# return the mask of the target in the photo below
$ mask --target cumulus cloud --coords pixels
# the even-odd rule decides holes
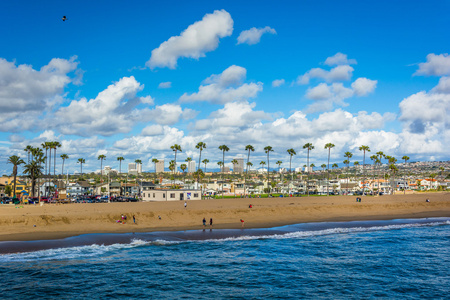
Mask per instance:
[[[261,82],[255,83],[243,83],[246,77],[246,69],[240,66],[232,65],[221,73],[217,75],[215,74],[204,80],[203,85],[200,86],[197,93],[190,94],[184,93],[179,99],[180,103],[189,102],[205,101],[219,104],[223,104],[234,101],[244,101],[250,98],[255,98],[259,92],[263,90],[263,85]]]
[[[259,43],[262,35],[266,33],[276,34],[276,30],[268,26],[267,26],[263,28],[258,28],[254,27],[248,30],[245,30],[241,32],[237,39],[237,44],[240,44],[245,43],[249,45],[251,45]]]
[[[348,65],[340,65],[333,68],[329,71],[325,70],[321,68],[314,68],[310,70],[303,75],[299,76],[297,79],[297,84],[309,84],[311,78],[316,78],[321,79],[327,81],[325,82],[347,81],[351,79],[354,68]]]
[[[285,80],[283,79],[276,79],[278,80],[274,80],[272,83],[272,87],[277,87],[281,86],[285,84]]]
[[[372,80],[365,78],[358,78],[358,79],[354,81],[351,85],[355,94],[358,96],[365,96],[371,93],[375,90],[377,84],[377,80]]]
[[[439,93],[450,94],[450,77],[441,77],[437,86],[430,91],[433,93]]]
[[[171,88],[171,86],[172,82],[161,82],[158,86],[158,88],[163,89]]]
[[[182,120],[187,120],[197,117],[195,116],[199,113],[194,110],[188,108],[184,109],[178,104],[169,104],[171,103],[157,106],[153,109],[144,109],[139,112],[139,119],[144,122],[154,122],[158,124],[165,125],[172,125]]]
[[[60,131],[64,134],[76,134],[84,136],[88,135],[97,134],[108,136],[117,133],[129,131],[136,121],[136,119],[133,115],[133,109],[140,103],[153,103],[152,98],[144,97],[142,98],[136,97],[136,93],[142,90],[143,86],[132,77],[124,77],[107,87],[104,91],[100,92],[96,98],[89,100],[85,98],[78,100],[74,100],[66,107],[61,107],[55,114]]]
[[[339,52],[334,55],[335,56],[328,57],[324,63],[326,65],[332,66],[335,65],[344,65],[357,64],[357,61],[354,59],[348,59],[346,54],[344,54]]]
[[[266,120],[271,119],[271,115],[261,111],[254,111],[253,109],[256,105],[255,103],[241,102],[234,102],[230,103],[226,103],[224,107],[212,113],[208,119],[200,120],[196,122],[196,130],[202,130],[219,127],[223,128],[228,127],[238,127],[240,128],[250,126],[256,122],[260,122],[262,120]]]
[[[231,35],[233,31],[233,20],[228,12],[224,10],[217,10],[210,14],[206,14],[201,21],[198,21],[191,25],[178,36],[174,36],[165,41],[157,48],[152,51],[150,59],[146,62],[146,66],[152,69],[158,67],[162,68],[167,67],[171,69],[175,69],[177,65],[177,61],[180,57],[184,57],[198,59],[205,56],[205,53],[215,50],[218,46],[220,38],[226,37]]]
[[[450,75],[450,57],[447,53],[438,55],[431,53],[427,55],[427,62],[423,63],[419,63],[419,69],[412,75],[440,76]]]
[[[50,109],[55,104],[62,102],[62,93],[67,85],[77,79],[76,73],[73,78],[68,75],[77,70],[78,62],[75,60],[78,58],[74,56],[69,60],[57,58],[52,59],[49,63],[38,70],[33,69],[31,65],[17,65],[13,62],[0,58],[0,110],[2,113],[0,116],[0,131],[14,131],[31,129],[36,127],[38,117],[42,112]]]
[[[423,133],[428,125],[434,123],[441,123],[445,124],[445,128],[450,128],[450,120],[448,117],[450,114],[450,94],[445,94],[427,93],[423,91],[412,95],[402,100],[402,101],[399,105],[401,113],[399,120],[408,122],[410,131],[414,133]]]

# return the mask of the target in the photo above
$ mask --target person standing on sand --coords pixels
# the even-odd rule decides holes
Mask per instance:
[[[211,217],[210,219],[210,227],[211,229],[213,224],[213,220]]]
[[[185,210],[187,207],[187,202],[185,201],[184,206]]]
[[[203,225],[204,229],[206,225],[206,220],[207,219],[203,218]]]
[[[243,227],[244,229],[244,220],[242,219],[240,219],[242,229]]]
[[[135,216],[133,214],[133,222],[136,223]]]

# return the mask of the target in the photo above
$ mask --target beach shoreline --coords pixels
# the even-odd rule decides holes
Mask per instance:
[[[242,229],[240,219],[245,220],[245,228],[269,228],[302,223],[321,222],[335,222],[443,217],[450,217],[450,192],[439,193],[419,193],[403,195],[386,195],[378,197],[362,196],[362,202],[356,202],[356,196],[302,197],[270,198],[242,198],[187,201],[187,208],[184,207],[184,201],[122,203],[72,204],[46,204],[42,206],[28,206],[0,205],[0,241],[26,241],[59,239],[91,233],[121,233],[167,231],[179,231],[203,229],[202,219],[206,217],[207,223],[205,228],[210,229],[209,218],[213,219],[213,229]],[[125,224],[121,223],[123,214],[127,217]],[[133,215],[137,220],[133,224]],[[249,208],[250,203],[253,207]]]

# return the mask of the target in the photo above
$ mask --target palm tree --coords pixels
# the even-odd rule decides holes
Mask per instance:
[[[170,147],[175,153],[174,164],[173,173],[175,174],[177,169],[176,162],[176,158],[178,150],[180,152],[182,152],[181,146],[177,144],[174,144],[174,145]]]
[[[308,172],[307,181],[307,193],[309,197],[309,195],[309,164],[309,152],[315,147],[311,144],[313,143],[306,143],[303,147],[303,149],[307,149],[307,168]]]
[[[13,173],[12,173],[14,178],[13,187],[13,198],[16,198],[16,180],[18,168],[18,166],[25,163],[21,158],[15,155],[9,157],[7,163],[11,163],[13,166]]]
[[[248,151],[247,169],[247,174],[248,172],[248,168],[249,164],[248,164],[250,161],[249,162],[250,152],[254,152],[255,150],[253,146],[249,144],[250,145],[246,145],[245,148],[245,150]]]
[[[265,152],[267,155],[267,163],[268,167],[267,172],[267,179],[269,185],[270,182],[270,172],[269,174],[270,167],[269,154],[274,151],[271,146],[268,146],[264,147]]]
[[[55,141],[53,142],[52,143],[52,149],[54,149],[54,178],[56,175],[56,149],[61,147],[62,146],[60,142],[56,141]]]
[[[370,150],[369,146],[363,145],[362,144],[359,148],[360,151],[363,151],[363,183],[364,183],[365,183],[365,154],[366,152],[370,152]],[[363,184],[363,194],[364,192],[364,184]]]
[[[189,163],[188,164],[187,166],[189,166],[189,164],[192,160],[192,158],[191,157],[187,157],[185,161]],[[181,167],[181,166],[180,165],[180,167]]]
[[[206,167],[208,162],[209,164],[209,160],[207,159],[205,159],[201,162],[205,165],[205,169],[204,173],[206,173]]]
[[[245,165],[247,165],[247,169],[248,169],[254,165],[250,162],[246,162],[248,163]]]
[[[290,156],[290,168],[289,172],[291,176],[291,180],[292,180],[292,176],[291,167],[292,159],[293,155],[296,155],[296,151],[292,148],[288,149],[287,148],[287,152]]]
[[[48,168],[47,167],[48,150],[49,148],[48,142],[45,142],[41,144],[42,148],[45,149],[45,166],[44,175],[48,174],[47,173]]]
[[[371,155],[370,158],[373,162],[373,175],[372,180],[374,183],[375,173],[375,168],[378,161],[378,156],[376,155]],[[372,193],[374,193],[373,187],[372,189]]]
[[[201,169],[200,168],[201,156],[202,150],[206,148],[206,144],[204,142],[200,142],[196,145],[196,149],[199,149],[199,162],[197,170]],[[200,175],[200,173],[197,174]]]
[[[328,160],[327,177],[327,196],[329,196],[329,171],[330,157],[330,153],[331,149],[335,147],[335,145],[331,143],[326,143],[328,144],[325,144],[324,148],[327,149],[328,149]]]
[[[80,157],[77,161],[77,163],[80,163],[80,165],[81,177],[83,175],[82,170],[82,166],[84,162],[85,164],[85,159],[81,158]]]
[[[229,150],[229,149],[226,145],[222,145],[218,147],[223,153],[222,169],[222,173],[224,173],[224,160],[225,152],[228,152]]]
[[[233,164],[233,174],[235,171],[235,165],[239,163],[238,162],[236,159],[234,159],[230,162]]]
[[[30,161],[30,157],[31,151],[33,148],[31,145],[27,145],[25,149],[23,150],[27,153],[28,157],[27,163],[31,162]]]
[[[411,158],[405,155],[402,157],[402,160],[406,161],[405,162],[405,169],[407,165],[407,161]],[[405,181],[404,194],[406,193],[406,179]]]
[[[378,157],[379,172],[378,177],[378,196],[381,190],[380,187],[379,177],[380,177],[382,162],[381,159],[386,156],[385,155],[382,151],[377,152],[376,154]]]
[[[156,166],[159,161],[158,159],[154,158],[152,160],[153,164],[154,162],[155,167],[155,180],[157,175],[156,174],[157,174],[156,171]]]
[[[313,164],[310,164],[311,171],[314,172],[313,169],[315,166],[315,164],[311,163]]]
[[[355,181],[358,181],[356,180],[357,174],[357,166],[359,166],[359,162],[357,161],[354,162],[355,176]],[[363,193],[364,191],[364,183],[363,185]]]
[[[218,161],[220,162],[217,162],[218,166],[223,170],[224,163],[222,161]],[[222,184],[222,199],[224,195],[223,194],[223,181]]]
[[[350,158],[354,155],[351,152],[347,151],[346,153],[345,151],[344,157],[345,157],[348,159],[343,162],[347,165],[347,174],[349,171]],[[347,179],[347,194],[348,192],[349,176],[348,174]]]
[[[187,166],[186,164],[181,164],[180,167],[181,171],[182,170],[184,177],[184,185],[186,182],[186,178],[185,173]]]
[[[265,161],[262,161],[259,163],[261,166],[262,169],[266,163]]]
[[[64,154],[60,155],[60,156],[63,162],[62,165],[62,175],[64,175],[64,163],[66,159],[69,159],[69,156],[67,154]]]
[[[42,175],[42,171],[43,167],[42,168],[41,164],[43,161],[43,155],[39,157],[35,157],[35,159],[31,160],[31,162],[24,166],[24,174],[28,174],[28,176],[31,180],[31,185],[32,183],[31,190],[31,194],[33,198],[35,195],[35,191],[36,179],[40,177]],[[40,197],[40,192],[39,195]]]
[[[101,154],[101,155],[98,156],[98,160],[101,160],[101,180],[103,183],[103,170],[102,166],[103,160],[107,159],[106,158],[106,155]]]
[[[119,161],[119,177],[121,173],[121,163],[124,159],[124,157],[117,157],[117,161]]]
[[[395,174],[398,169],[395,165],[395,164],[397,161],[397,159],[395,157],[389,156],[388,160],[389,166],[389,170],[390,168],[393,173],[393,175],[394,187],[390,189],[392,189],[392,194],[396,193],[395,192],[396,185],[395,180]]]
[[[279,160],[275,163],[277,164],[279,168],[278,172],[281,174],[280,172],[282,161]]]

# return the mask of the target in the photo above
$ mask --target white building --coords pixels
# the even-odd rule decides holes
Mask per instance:
[[[235,158],[235,159],[237,162],[238,163],[233,166],[233,172],[235,172],[242,173],[244,170],[244,159],[242,158]]]
[[[188,172],[190,173],[194,173],[196,170],[195,161],[189,161],[188,164]]]
[[[201,190],[168,189],[153,189],[145,190],[145,188],[142,192],[142,201],[178,201],[197,200],[201,200]]]
[[[164,171],[164,159],[160,160],[158,160],[158,162],[156,164],[156,173],[163,173]]]

